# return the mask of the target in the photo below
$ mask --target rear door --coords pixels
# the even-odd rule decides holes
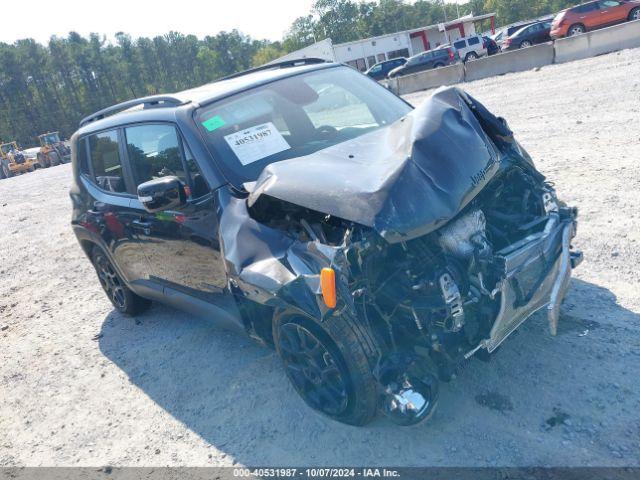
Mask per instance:
[[[574,11],[577,13],[578,21],[577,23],[581,23],[589,30],[596,28],[602,25],[602,20],[600,16],[598,2],[590,2],[575,8]]]
[[[129,283],[148,279],[150,272],[150,266],[137,240],[135,223],[139,217],[139,210],[131,203],[137,200],[134,194],[134,188],[124,156],[121,129],[113,129],[87,136],[79,140],[80,179],[92,198],[84,220],[85,226],[100,237],[121,273]]]
[[[176,210],[147,213],[136,199],[139,216],[134,226],[141,247],[149,261],[152,280],[172,289],[206,300],[215,302],[215,295],[221,292],[226,285],[226,277],[220,251],[215,200],[188,147],[184,142],[175,125],[167,123],[149,123],[126,127],[123,132],[126,145],[126,151],[136,185],[164,176],[176,176],[182,181],[187,195],[186,205]]]

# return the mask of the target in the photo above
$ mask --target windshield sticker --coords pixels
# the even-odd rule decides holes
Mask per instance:
[[[210,132],[214,131],[219,128],[227,124],[226,123],[219,115],[213,116],[215,117],[210,118],[202,123],[203,126]]]
[[[224,139],[242,164],[246,165],[291,148],[287,142],[274,125],[273,123],[268,122],[225,136]]]

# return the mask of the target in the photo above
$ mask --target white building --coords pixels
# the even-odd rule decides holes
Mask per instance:
[[[474,35],[476,31],[485,32],[486,28],[476,28],[481,22],[489,21],[491,33],[495,33],[495,13],[478,16],[466,16],[448,22],[355,41],[332,45],[331,39],[326,39],[304,48],[291,53],[272,62],[303,58],[318,58],[348,64],[359,70],[364,71],[376,63],[396,57],[409,57],[444,44],[453,42],[459,38]]]

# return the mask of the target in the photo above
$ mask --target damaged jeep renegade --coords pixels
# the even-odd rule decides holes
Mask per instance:
[[[338,421],[363,426],[381,412],[400,425],[411,425],[429,418],[437,406],[439,382],[451,379],[460,365],[475,355],[488,356],[534,312],[545,310],[552,336],[556,332],[560,306],[581,253],[572,249],[578,211],[557,199],[553,186],[536,168],[505,122],[459,88],[441,88],[416,108],[348,66],[308,59],[263,67],[177,94],[146,97],[116,105],[86,117],[72,139],[74,181],[72,186],[73,230],[115,309],[135,316],[156,300],[239,330],[277,350],[291,384],[309,406]]]

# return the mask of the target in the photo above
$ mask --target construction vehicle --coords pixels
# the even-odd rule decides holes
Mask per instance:
[[[61,141],[58,132],[49,132],[38,136],[40,144],[40,151],[37,156],[39,165],[44,168],[70,162],[71,156],[71,152],[69,147],[65,143]]]
[[[34,171],[37,165],[37,162],[25,155],[18,147],[17,142],[6,143],[0,144],[0,179],[8,178],[17,174]]]

